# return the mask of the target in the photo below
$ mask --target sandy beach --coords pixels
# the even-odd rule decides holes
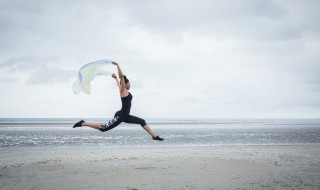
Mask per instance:
[[[86,148],[26,148],[2,149],[0,155],[0,189],[130,189],[249,189],[320,189],[320,146],[209,146],[198,147],[131,147],[90,149]]]

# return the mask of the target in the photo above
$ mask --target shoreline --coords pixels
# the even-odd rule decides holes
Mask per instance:
[[[295,189],[320,189],[320,145],[284,146],[234,146],[172,147],[128,147],[86,149],[85,147],[71,148],[56,148],[26,149],[22,148],[16,149],[8,149],[0,152],[0,189],[7,189],[175,189]]]
[[[175,145],[167,145],[169,144],[161,145],[152,144],[148,145],[95,145],[75,146],[76,145],[64,146],[51,145],[37,146],[17,146],[19,147],[12,146],[0,147],[0,151],[4,151],[21,150],[25,151],[26,150],[45,150],[49,148],[54,149],[60,150],[67,149],[65,150],[80,149],[134,149],[143,149],[156,148],[154,149],[161,148],[171,149],[182,148],[198,148],[196,147],[203,148],[233,148],[240,147],[238,148],[244,147],[242,148],[249,147],[303,147],[320,147],[320,143],[313,143],[305,144],[307,143],[303,143],[299,144],[228,144],[220,145],[202,144],[188,145],[190,144],[183,145],[179,144]]]

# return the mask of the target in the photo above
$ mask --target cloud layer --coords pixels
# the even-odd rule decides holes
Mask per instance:
[[[113,114],[119,107],[117,92],[112,79],[100,78],[93,82],[93,96],[74,96],[71,92],[71,85],[78,69],[85,63],[99,59],[108,58],[119,61],[123,69],[131,80],[135,97],[133,111],[147,117],[320,117],[320,90],[319,85],[320,55],[320,3],[316,1],[259,1],[255,0],[217,1],[168,0],[162,1],[46,1],[28,1],[2,0],[0,4],[0,58],[1,88],[5,90],[0,93],[0,100],[5,109],[0,111],[0,117],[105,117]],[[34,105],[40,110],[16,112],[15,104],[6,101],[10,94],[17,93],[16,89],[23,89],[27,92],[25,98],[34,101]],[[76,107],[80,101],[91,112],[81,111]],[[52,115],[52,104],[58,110],[63,110]],[[50,92],[50,95],[44,96],[39,91]],[[102,103],[109,106],[96,107]],[[115,72],[116,68],[105,68]],[[22,101],[18,96],[16,102]]]
[[[21,57],[14,57],[0,64],[0,69],[7,72],[1,79],[7,79],[15,75],[18,75],[22,73],[25,73],[29,75],[26,80],[26,84],[31,84],[29,85],[38,84],[45,84],[43,85],[51,84],[57,82],[63,82],[63,83],[67,82],[75,76],[76,70],[67,69],[61,68],[54,66],[55,60],[51,58],[41,58],[34,56],[23,56]]]

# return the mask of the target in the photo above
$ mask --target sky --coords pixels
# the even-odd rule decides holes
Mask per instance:
[[[116,60],[131,82],[131,92],[133,96],[131,114],[144,118],[320,118],[320,1],[314,0],[228,0],[224,1],[214,0],[122,0],[116,1],[102,0],[80,1],[48,0],[39,1],[33,0],[0,0],[0,117],[67,118],[110,118],[122,107],[116,83],[111,77],[100,76],[91,82],[91,95],[81,94],[75,95],[72,90],[72,84],[76,79],[79,68],[89,62],[104,59]],[[106,66],[102,69],[116,73],[116,66]]]

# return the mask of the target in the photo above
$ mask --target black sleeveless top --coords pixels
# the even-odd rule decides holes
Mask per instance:
[[[133,98],[133,97],[129,91],[129,95],[125,97],[121,97],[122,105],[121,111],[122,111],[124,115],[129,115],[131,107],[131,102]]]

